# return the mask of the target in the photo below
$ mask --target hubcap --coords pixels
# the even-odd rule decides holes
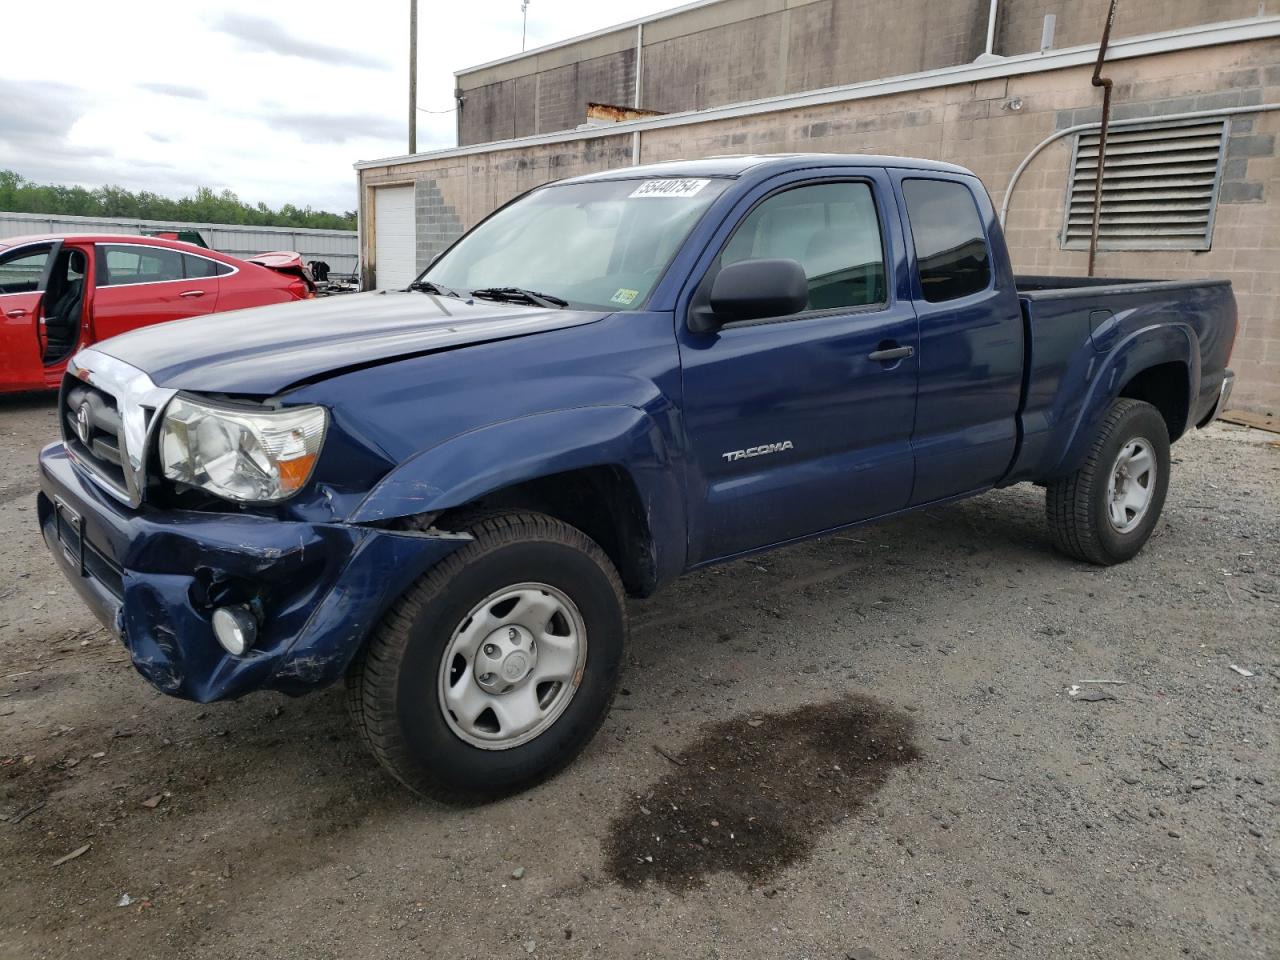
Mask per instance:
[[[585,624],[576,604],[560,590],[542,583],[522,583],[497,591],[475,606],[455,630],[439,667],[439,692],[443,716],[453,732],[466,742],[484,749],[508,749],[530,741],[548,729],[566,709],[581,681],[587,647]]]
[[[1124,445],[1119,453],[1113,466],[1108,501],[1108,513],[1111,524],[1116,531],[1126,534],[1142,522],[1150,506],[1155,490],[1157,464],[1150,442],[1143,438],[1134,438]]]
[[[537,651],[531,632],[523,626],[512,625],[497,628],[482,643],[474,658],[473,672],[477,683],[488,693],[497,694],[507,693],[530,675],[537,663]]]

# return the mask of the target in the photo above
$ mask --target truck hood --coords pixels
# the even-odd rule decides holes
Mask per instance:
[[[305,300],[214,314],[147,327],[95,344],[95,348],[146,372],[157,386],[231,394],[272,395],[302,381],[311,381],[347,369],[460,346],[562,329],[602,320],[608,313],[551,309],[481,300],[465,301],[413,291],[382,291]]]

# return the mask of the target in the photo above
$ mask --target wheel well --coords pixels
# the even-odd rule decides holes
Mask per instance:
[[[450,521],[478,510],[507,509],[526,509],[550,515],[582,531],[599,545],[614,564],[629,594],[644,597],[656,590],[656,560],[646,512],[632,479],[623,469],[613,466],[598,466],[549,475],[491,492],[480,498],[447,510],[433,520],[433,526],[450,530]]]
[[[1173,361],[1148,368],[1138,373],[1121,388],[1119,396],[1144,401],[1156,407],[1165,420],[1170,440],[1175,440],[1185,431],[1189,413],[1189,378],[1187,365],[1179,361]]]

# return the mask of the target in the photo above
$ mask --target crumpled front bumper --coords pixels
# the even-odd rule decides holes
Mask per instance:
[[[340,523],[303,523],[245,514],[126,508],[82,477],[59,442],[41,451],[38,514],[45,541],[64,573],[97,616],[126,646],[139,673],[164,693],[202,702],[236,697],[259,688],[295,694],[321,687],[338,678],[391,603],[419,576],[465,543],[468,538],[393,531]],[[257,612],[261,624],[256,645],[241,658],[226,653],[214,638],[210,620],[214,608],[227,603],[246,603]]]

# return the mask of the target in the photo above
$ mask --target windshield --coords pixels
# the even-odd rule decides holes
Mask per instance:
[[[493,215],[458,242],[418,279],[463,295],[476,289],[519,288],[566,300],[572,309],[639,310],[678,248],[707,207],[726,188],[725,180],[681,178],[677,179],[599,181],[547,187],[532,192]]]

